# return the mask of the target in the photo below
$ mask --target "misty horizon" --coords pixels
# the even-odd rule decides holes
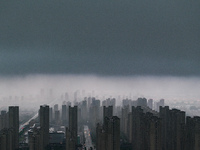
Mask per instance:
[[[186,149],[200,149],[200,128],[200,41],[200,1],[192,0],[152,0],[58,0],[0,0],[0,127],[0,149],[59,149],[91,149],[102,150],[107,149],[111,150],[130,149],[175,149],[179,150]]]
[[[136,99],[140,97],[152,98],[156,100],[163,98],[167,101],[181,100],[185,101],[190,100],[198,100],[200,97],[199,91],[200,87],[200,50],[199,39],[200,32],[199,28],[200,24],[199,17],[199,1],[151,1],[109,0],[93,1],[89,0],[81,1],[53,1],[55,0],[41,1],[24,0],[18,1],[9,1],[1,0],[0,5],[0,96],[2,105],[6,103],[9,97],[16,98],[23,96],[29,101],[38,101],[37,105],[44,100],[38,98],[41,89],[53,89],[56,99],[68,91],[72,102],[74,98],[74,92],[85,90],[85,96],[94,96],[100,99],[111,97],[131,98]],[[17,101],[10,101],[10,104],[18,104]]]
[[[6,77],[0,77],[0,97],[2,105],[6,103],[5,99],[9,99],[9,96],[12,99],[11,104],[14,103],[23,106],[20,102],[22,95],[24,99],[24,104],[29,105],[30,99],[32,104],[38,106],[42,104],[47,104],[52,102],[52,101],[61,103],[65,100],[61,98],[62,94],[64,96],[66,92],[69,94],[69,101],[74,102],[74,93],[78,91],[78,97],[77,102],[84,100],[84,97],[95,97],[98,99],[103,100],[111,97],[116,99],[119,106],[121,103],[118,99],[122,100],[127,98],[135,100],[140,97],[144,97],[148,99],[152,98],[157,101],[164,98],[166,103],[170,103],[174,101],[181,101],[188,102],[198,100],[200,96],[199,92],[200,86],[200,77],[176,77],[168,76],[164,77],[146,76],[134,76],[130,77],[118,76],[107,76],[85,75],[28,75],[30,76]],[[44,92],[49,94],[49,90],[52,90],[52,97],[48,99],[40,96],[42,88]],[[17,103],[16,98],[18,101]]]

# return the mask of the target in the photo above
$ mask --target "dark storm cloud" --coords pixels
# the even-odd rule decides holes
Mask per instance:
[[[112,75],[131,75],[135,74],[150,75],[200,75],[200,21],[199,17],[200,11],[200,1],[190,0],[179,0],[175,1],[169,0],[105,0],[84,0],[66,1],[62,0],[58,1],[52,0],[45,1],[33,0],[20,0],[10,1],[0,0],[0,70],[1,74],[54,73],[88,73]]]

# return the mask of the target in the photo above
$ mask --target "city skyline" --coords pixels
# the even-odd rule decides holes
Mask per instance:
[[[167,0],[156,0],[152,1],[146,0],[66,0],[50,0],[46,1],[36,0],[0,0],[0,149],[47,150],[51,149],[62,150],[143,150],[200,150],[200,144],[200,54],[200,1],[179,0],[175,1]]]
[[[110,96],[123,95],[130,95],[136,98],[143,97],[158,99],[162,98],[172,100],[176,99],[185,100],[198,100],[200,96],[198,92],[200,88],[200,53],[199,28],[200,22],[198,18],[200,2],[196,1],[154,1],[150,2],[146,0],[142,1],[137,0],[133,1],[127,0],[122,2],[119,0],[102,1],[94,2],[89,0],[83,1],[58,1],[50,0],[46,2],[26,0],[19,1],[0,1],[0,8],[0,92],[0,99],[11,96],[14,97],[36,95],[40,89],[54,89],[58,91],[69,92],[74,92],[77,90],[85,90],[90,92],[95,91],[100,92],[95,96],[102,95]]]

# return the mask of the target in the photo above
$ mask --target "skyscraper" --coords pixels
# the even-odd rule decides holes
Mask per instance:
[[[104,126],[99,126],[101,125],[97,124],[96,132],[97,138],[97,150],[104,150],[102,149],[111,150],[120,150],[120,119],[116,116],[111,117],[113,118],[105,117],[105,121],[103,125]]]
[[[12,150],[19,149],[14,147],[15,145],[13,128],[5,128],[1,130],[0,133],[0,150]]]
[[[58,110],[56,111],[55,112],[55,121],[56,125],[60,125],[60,111]]]
[[[53,108],[51,106],[49,109],[49,122],[52,123],[53,119]]]
[[[144,150],[144,131],[145,133],[144,128],[145,130],[144,121],[144,114],[142,109],[140,108],[142,107],[136,107],[136,109],[133,105],[132,108],[132,149],[135,150],[133,149],[140,150]]]
[[[157,115],[150,112],[145,112],[140,106],[136,107],[132,106],[132,116],[131,114],[132,120],[132,130],[131,128],[132,134],[132,139],[131,137],[132,143],[132,149],[139,150],[161,150],[162,144],[162,131],[161,120]]]
[[[9,109],[9,127],[12,131],[13,129],[13,139],[12,143],[13,144],[9,143],[14,146],[12,147],[15,149],[19,148],[19,107],[17,106],[10,106]]]
[[[2,110],[1,112],[0,119],[0,130],[4,128],[8,127],[8,118],[7,120],[8,116],[8,112],[7,114],[6,111]]]
[[[32,129],[34,130],[29,130],[28,135],[28,140],[29,150],[39,150],[44,148],[40,146],[42,146],[41,135],[40,130],[36,128]]]
[[[77,111],[77,106],[71,107],[70,105],[69,108],[69,130],[71,133],[72,137],[75,141],[76,145],[77,143],[77,132],[78,128],[77,124],[78,118],[77,113],[78,109]]]
[[[137,101],[137,106],[147,106],[147,99],[145,98],[138,98]]]
[[[66,150],[75,150],[76,145],[76,141],[73,137],[72,132],[69,130],[70,129],[66,127]]]
[[[109,106],[109,107],[104,106],[103,109],[103,120],[105,120],[105,117],[111,118],[113,115],[113,106]]]
[[[168,106],[162,107],[160,105],[160,117],[162,120],[162,137],[163,142],[162,147],[163,150],[184,150],[185,146],[185,112],[175,109],[170,110]]]
[[[41,140],[41,144],[42,142],[41,147],[44,149],[49,143],[49,106],[45,105],[44,106],[40,106],[39,117],[40,115],[40,128]]]
[[[150,109],[153,109],[153,99],[149,99],[147,105]]]
[[[67,113],[67,106],[66,105],[62,105],[62,125],[66,126],[67,124],[67,115],[66,117]]]
[[[194,150],[199,150],[200,148],[200,141],[199,143],[200,139],[200,118],[199,116],[195,116],[192,118],[188,116],[186,118],[186,140],[185,144],[186,142],[186,146],[185,150],[189,150],[187,149]]]
[[[127,131],[128,120],[129,106],[124,106],[124,108],[122,108],[121,121],[121,129],[124,134],[128,137],[128,132],[127,134],[128,129]]]

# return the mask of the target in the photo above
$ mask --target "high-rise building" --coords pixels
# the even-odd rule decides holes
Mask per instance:
[[[128,117],[127,128],[128,138],[128,142],[131,143],[132,141],[132,112],[129,112]]]
[[[56,125],[60,125],[61,121],[60,120],[60,111],[58,110],[56,111],[55,112],[55,121]]]
[[[53,115],[54,121],[55,119],[55,111],[58,111],[59,110],[58,105],[59,104],[55,104],[54,106],[53,113],[54,111]]]
[[[132,149],[135,150],[144,150],[144,131],[145,133],[144,128],[145,130],[144,122],[144,118],[143,120],[144,116],[143,111],[141,108],[142,107],[136,107],[136,109],[133,105],[132,110]]]
[[[104,106],[103,109],[103,119],[104,121],[105,117],[111,118],[113,115],[113,106],[107,106],[109,107]]]
[[[162,149],[165,150],[171,149],[171,144],[172,146],[171,139],[172,133],[170,132],[171,128],[170,130],[171,127],[170,120],[171,122],[170,118],[171,114],[170,111],[169,106],[164,106],[166,107],[160,107],[160,112],[159,110],[160,118],[162,118],[162,137],[163,135],[162,140],[163,140]]]
[[[142,108],[139,106],[135,108],[133,105],[132,110],[132,116],[131,114],[132,120],[132,130],[131,128],[132,134],[132,149],[141,150],[161,150],[162,144],[162,140],[161,119],[155,114],[148,112],[144,112]]]
[[[66,150],[75,150],[76,148],[76,141],[73,136],[73,133],[69,130],[70,129],[66,127]]]
[[[170,110],[168,106],[164,106],[166,107],[160,107],[160,117],[162,121],[162,141],[163,139],[162,145],[162,149],[165,150],[184,150],[185,148],[185,112],[175,109]]]
[[[57,111],[58,109],[58,104],[55,104],[54,107],[54,111]]]
[[[124,108],[122,108],[121,120],[120,118],[121,122],[121,130],[126,136],[127,138],[128,136],[128,130],[127,129],[128,125],[127,127],[128,123],[128,118],[129,108],[129,104],[128,106],[124,106]]]
[[[66,105],[62,105],[62,125],[66,126],[67,124],[67,106]]]
[[[15,146],[14,135],[14,129],[12,128],[5,128],[1,130],[0,133],[0,150],[12,150],[19,149],[14,147]]]
[[[82,117],[84,120],[88,120],[88,114],[87,110],[88,112],[87,107],[87,101],[85,100],[83,101],[82,102],[81,107],[81,111]]]
[[[186,142],[186,146],[185,150],[199,150],[200,148],[200,141],[199,143],[200,139],[200,117],[194,116],[196,117],[190,118],[192,117],[187,117],[186,120],[186,139],[185,144]]]
[[[98,123],[96,129],[96,150],[106,150],[106,139],[107,141],[106,136],[107,135],[103,127],[103,126]]]
[[[107,104],[106,100],[103,100],[102,102],[102,106],[106,106],[107,108]]]
[[[43,146],[42,143],[41,138],[41,134],[39,129],[35,128],[33,130],[28,132],[28,142],[29,150],[36,150],[45,149],[41,146]]]
[[[147,105],[150,109],[153,109],[153,99],[149,99]]]
[[[8,113],[5,113],[7,112],[3,110],[1,111],[0,120],[0,130],[4,128],[7,128],[8,126]]]
[[[40,115],[40,134],[41,138],[40,138],[41,140],[41,144],[42,142],[41,147],[44,149],[49,143],[49,106],[47,105],[43,105],[45,106],[40,106],[39,117]]]
[[[105,122],[103,126],[99,126],[101,125],[97,124],[96,132],[97,138],[97,150],[103,150],[101,149],[112,150],[120,150],[120,120],[117,116],[113,116],[112,118],[105,117]]]
[[[53,119],[53,108],[51,106],[49,109],[49,122],[52,123]]]
[[[172,138],[172,150],[184,150],[185,146],[185,113],[186,112],[175,109],[172,109],[171,112],[171,122],[170,120],[171,126],[171,131],[172,135],[171,140]]]
[[[109,130],[105,131],[108,133],[108,143],[107,146],[112,145],[110,147],[111,149],[109,150],[120,150],[120,120],[117,116],[113,116],[108,122],[108,127],[105,128]],[[110,140],[111,142],[111,144],[109,142]],[[109,138],[110,137],[112,138]]]
[[[147,106],[147,99],[145,98],[138,98],[137,101],[137,106]]]
[[[68,101],[69,100],[69,96],[67,92],[65,94],[65,101]]]
[[[78,107],[78,115],[77,113],[78,117],[78,124],[80,124],[82,120],[82,112],[81,108]]]
[[[97,123],[100,121],[99,114],[100,107],[98,106],[92,106],[92,104],[89,110],[89,119],[91,124],[91,128],[94,128],[95,129]]]
[[[75,141],[76,145],[77,143],[77,135],[78,125],[77,123],[78,119],[78,115],[77,117],[78,110],[77,106],[71,107],[70,105],[69,107],[69,131],[71,132],[72,136],[71,136]]]
[[[17,106],[10,106],[9,109],[9,127],[12,131],[13,129],[13,141],[11,142],[14,142],[9,144],[13,145],[14,150],[15,149],[19,148],[19,107]]]
[[[165,103],[164,105],[164,99],[161,99],[160,102],[160,106],[164,107]]]
[[[158,111],[160,110],[160,106],[163,107],[164,107],[164,99],[162,99],[156,103],[155,104],[155,110]]]
[[[161,119],[159,117],[155,116],[153,116],[153,114],[148,112],[148,113],[145,114],[145,127],[144,131],[146,128],[146,134],[145,136],[146,140],[144,144],[146,145],[145,149],[152,150],[161,150],[162,148],[162,132]]]

